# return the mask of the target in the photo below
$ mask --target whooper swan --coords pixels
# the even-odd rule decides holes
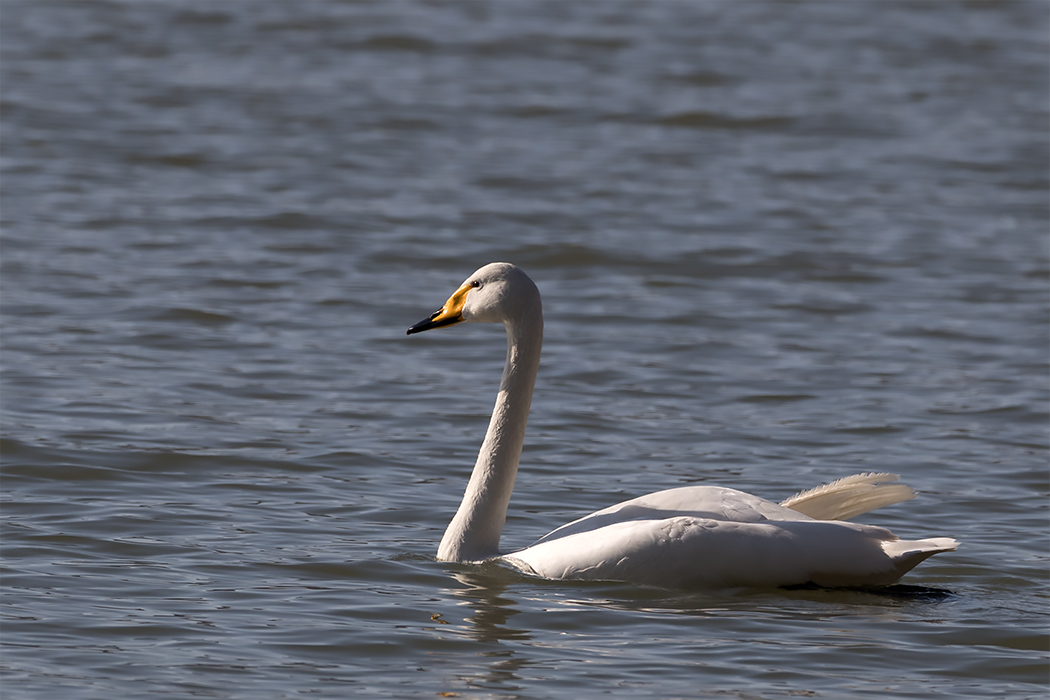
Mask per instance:
[[[931,555],[956,549],[958,543],[949,537],[904,541],[885,529],[842,520],[916,496],[892,474],[859,474],[796,495],[780,505],[734,489],[712,486],[690,486],[656,492],[608,507],[554,530],[523,550],[501,555],[499,543],[517,471],[541,351],[543,320],[540,294],[532,280],[512,263],[492,263],[477,270],[456,290],[440,310],[407,330],[412,334],[465,321],[503,323],[508,337],[508,354],[490,423],[461,503],[438,546],[438,560],[457,562],[498,560],[528,574],[551,579],[615,580],[672,588],[775,586],[811,583],[824,586],[873,586],[891,584]]]

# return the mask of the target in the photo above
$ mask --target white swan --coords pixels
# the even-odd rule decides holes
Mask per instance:
[[[492,263],[477,270],[457,289],[439,311],[408,329],[410,334],[467,321],[504,323],[508,338],[508,355],[490,423],[460,507],[440,541],[438,560],[471,563],[495,558],[524,572],[546,578],[616,580],[672,588],[775,586],[810,583],[826,586],[862,586],[891,584],[930,555],[956,549],[958,543],[950,537],[903,541],[886,529],[841,521],[874,509],[915,497],[913,491],[889,474],[858,474],[797,495],[779,505],[734,489],[711,486],[692,486],[661,491],[614,505],[558,528],[523,550],[501,556],[499,542],[517,471],[541,350],[543,321],[540,294],[529,276],[510,263]]]

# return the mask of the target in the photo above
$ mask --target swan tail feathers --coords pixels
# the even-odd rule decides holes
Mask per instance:
[[[893,540],[881,542],[882,550],[889,556],[897,571],[898,576],[902,576],[929,557],[936,554],[956,550],[960,544],[954,539],[945,537],[938,537],[919,540]]]
[[[873,510],[915,498],[917,493],[910,487],[900,482],[898,475],[885,473],[864,473],[843,478],[799,493],[781,502],[780,505],[818,520],[847,520]]]

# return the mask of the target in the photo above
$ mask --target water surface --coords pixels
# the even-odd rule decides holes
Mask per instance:
[[[3,611],[4,698],[514,697],[1043,698],[1047,677],[1048,15],[1045,2],[941,3],[505,2],[9,2],[2,6]],[[955,536],[963,547],[925,562],[890,594],[815,590],[682,592],[533,580],[495,568],[435,563],[434,550],[458,502],[491,408],[505,348],[500,328],[471,326],[405,338],[405,328],[436,308],[475,267],[504,259],[526,268],[545,296],[546,344],[525,451],[503,543],[518,548],[565,521],[633,495],[688,484],[726,484],[774,499],[854,472],[893,470],[921,492],[919,499],[864,517],[908,537]]]

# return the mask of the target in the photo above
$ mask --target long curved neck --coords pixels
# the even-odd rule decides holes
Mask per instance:
[[[514,485],[541,353],[543,324],[542,313],[538,302],[520,317],[505,323],[508,339],[508,352],[499,390],[486,435],[460,506],[442,538],[438,551],[438,561],[479,561],[499,554],[499,542]]]

